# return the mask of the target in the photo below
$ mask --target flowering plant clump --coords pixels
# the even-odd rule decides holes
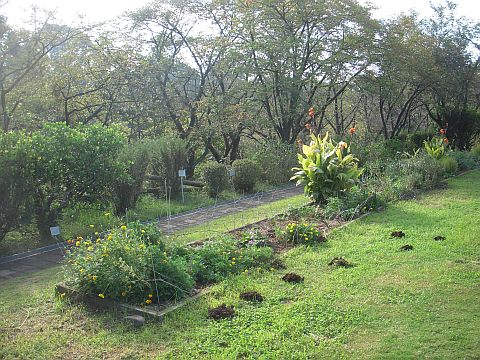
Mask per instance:
[[[85,240],[80,237],[76,239],[67,254],[65,270],[66,274],[66,284],[83,293],[93,295],[103,298],[107,297],[111,299],[138,304],[148,304],[162,300],[182,297],[190,292],[194,284],[192,277],[186,271],[187,265],[182,259],[169,257],[166,252],[163,244],[159,239],[161,234],[152,226],[142,226],[135,223],[132,227],[124,225],[107,233],[104,237],[91,240]]]
[[[337,196],[347,191],[356,184],[364,169],[358,168],[358,159],[351,154],[349,145],[344,142],[335,143],[327,133],[324,137],[312,135],[312,140],[309,146],[303,144],[302,149],[303,154],[298,154],[299,167],[291,169],[296,171],[291,180],[296,180],[298,185],[303,185],[305,190],[305,194],[317,203],[325,203],[326,199],[332,196]]]
[[[424,147],[426,152],[432,157],[438,160],[444,156],[447,150],[448,143],[448,139],[446,137],[444,138],[438,137],[434,137],[428,141],[424,141]]]
[[[289,223],[285,229],[285,236],[287,241],[297,244],[300,243],[310,244],[316,242],[323,241],[323,236],[321,236],[319,231],[313,225],[304,223]]]

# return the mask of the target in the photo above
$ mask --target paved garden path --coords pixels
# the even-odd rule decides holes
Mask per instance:
[[[183,213],[166,218],[162,218],[157,221],[158,226],[165,234],[171,234],[186,229],[190,227],[204,224],[209,221],[225,216],[230,215],[265,204],[275,201],[298,195],[302,193],[302,188],[292,187],[277,189],[248,196],[235,200],[219,203],[215,205]],[[60,263],[64,257],[65,250],[63,242],[13,256],[4,257],[0,257],[0,281],[49,268]]]

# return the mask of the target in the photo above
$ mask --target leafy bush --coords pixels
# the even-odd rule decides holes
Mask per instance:
[[[172,258],[167,255],[163,244],[157,239],[160,235],[150,228],[145,229],[138,224],[132,227],[123,226],[110,232],[103,239],[87,240],[80,238],[71,241],[73,246],[67,255],[66,283],[82,293],[133,303],[149,303],[157,301],[157,289],[159,301],[173,298],[180,298],[189,293],[195,283],[186,270],[186,263],[180,258]]]
[[[180,192],[181,181],[178,175],[178,171],[184,168],[187,162],[187,146],[185,141],[175,136],[170,135],[153,140],[149,143],[149,148],[151,152],[152,160],[151,165],[153,175],[159,176],[160,180],[159,187],[163,188],[166,182],[167,186],[173,197],[177,196]]]
[[[125,147],[121,152],[119,156],[120,162],[125,165],[128,177],[125,177],[124,181],[119,181],[116,188],[115,211],[117,215],[124,214],[126,209],[134,208],[139,198],[145,181],[150,159],[148,148],[144,143],[139,142]]]
[[[471,150],[471,154],[472,154],[478,158],[480,159],[480,144],[477,144],[473,146]]]
[[[207,242],[201,247],[194,249],[187,249],[178,247],[173,250],[174,256],[181,257],[188,262],[189,270],[197,283],[204,284],[208,284],[222,280],[229,274],[236,274],[254,267],[269,268],[274,258],[273,250],[269,247],[245,246],[239,246],[239,242],[235,239],[228,237],[222,237]]]
[[[468,150],[472,147],[473,143],[480,135],[480,112],[473,109],[460,110],[458,109],[448,109],[442,113],[445,123],[448,123],[448,136],[455,148],[463,150]]]
[[[467,170],[474,169],[478,167],[477,159],[472,152],[458,151],[453,151],[449,153],[449,156],[453,158],[457,161],[459,169],[462,170]]]
[[[353,156],[350,152],[349,146],[343,142],[336,144],[330,139],[328,133],[324,137],[312,135],[312,141],[310,146],[303,145],[303,154],[297,155],[301,167],[292,169],[297,171],[291,179],[297,181],[297,185],[304,185],[305,189],[305,193],[317,203],[325,203],[326,199],[333,196],[339,196],[341,192],[346,192],[357,182],[364,169],[358,169],[358,159]]]
[[[323,211],[323,216],[328,219],[339,217],[345,220],[350,220],[361,215],[369,211],[375,210],[384,204],[377,196],[376,194],[372,192],[366,187],[354,186],[349,192],[340,197],[332,197],[328,199]]]
[[[446,156],[439,160],[446,172],[446,173],[451,174],[455,174],[458,170],[458,164],[454,157]]]
[[[234,188],[238,191],[247,192],[252,192],[256,184],[260,171],[257,164],[253,161],[249,159],[240,159],[236,160],[232,163],[232,166],[235,171],[235,175],[233,179]]]
[[[206,186],[206,190],[209,196],[214,197],[218,196],[222,191],[228,188],[228,174],[226,165],[213,161],[209,161],[200,167],[202,181],[203,180]]]
[[[256,162],[260,169],[260,179],[271,184],[281,184],[288,183],[291,176],[291,168],[295,166],[297,162],[296,148],[294,145],[277,142],[268,142],[263,144],[257,143],[252,147],[248,153],[248,158]]]
[[[55,225],[63,209],[75,202],[80,201],[95,203],[103,199],[110,199],[116,183],[126,175],[123,166],[118,160],[118,153],[124,147],[125,137],[116,127],[104,127],[100,125],[71,127],[57,123],[55,124],[46,124],[43,129],[33,133],[29,139],[29,146],[31,154],[27,169],[32,187],[32,193],[38,229],[41,237],[45,239],[50,237],[49,227]]]
[[[25,212],[24,210],[29,198],[30,188],[29,179],[26,172],[29,154],[27,137],[21,133],[15,133],[11,132],[7,133],[0,132],[0,242],[4,239],[7,232],[18,226]]]
[[[307,244],[311,244],[323,240],[318,230],[315,226],[311,224],[301,223],[289,223],[285,229],[285,238],[286,240],[295,244],[300,244],[302,243]]]
[[[446,149],[445,139],[444,139],[437,137],[433,137],[432,139],[424,141],[424,146],[425,150],[429,155],[437,160],[441,158],[445,155]]]

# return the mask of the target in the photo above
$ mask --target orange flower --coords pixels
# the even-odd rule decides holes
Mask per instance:
[[[302,139],[298,138],[300,139],[296,139],[298,140],[296,141],[298,145],[302,145],[303,143]]]
[[[315,109],[312,107],[310,107],[308,113],[309,117],[314,117],[315,115]]]
[[[310,123],[308,123],[305,125],[305,129],[306,128],[309,130],[311,130],[312,126]]]
[[[342,149],[346,149],[348,147],[347,143],[346,143],[342,141],[338,143],[338,146]]]
[[[355,134],[356,130],[356,128],[354,127],[350,128],[349,131],[350,135],[351,135]]]
[[[446,130],[442,128],[441,130],[440,128],[440,134],[445,135],[446,134]]]
[[[448,145],[449,143],[449,142],[448,138],[445,138],[443,139],[444,143]]]

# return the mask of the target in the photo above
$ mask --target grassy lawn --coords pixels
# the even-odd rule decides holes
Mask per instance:
[[[167,317],[163,324],[149,323],[141,329],[134,329],[111,314],[93,314],[81,306],[65,304],[53,297],[53,286],[61,277],[58,267],[30,276],[0,283],[0,358],[45,359],[95,358],[124,359],[158,357],[176,359],[240,358],[263,359],[332,359],[339,358],[362,359],[479,359],[480,349],[480,246],[478,235],[480,231],[480,172],[473,172],[451,180],[448,189],[431,192],[417,200],[392,204],[385,212],[373,214],[331,234],[327,243],[313,247],[298,247],[283,255],[289,270],[247,274],[233,277],[215,286],[208,295]],[[232,320],[216,322],[206,319],[207,308],[221,304],[234,305],[238,315]],[[257,290],[265,297],[264,302],[258,305],[243,302],[237,296],[244,290]],[[330,269],[327,263],[335,256],[342,256],[357,265],[353,268]],[[291,270],[305,276],[305,283],[297,285],[286,284],[279,278]],[[390,232],[403,229],[407,236],[402,239],[390,239]],[[414,246],[413,251],[401,252],[398,248],[407,243]],[[447,240],[436,242],[432,237],[444,235]]]

